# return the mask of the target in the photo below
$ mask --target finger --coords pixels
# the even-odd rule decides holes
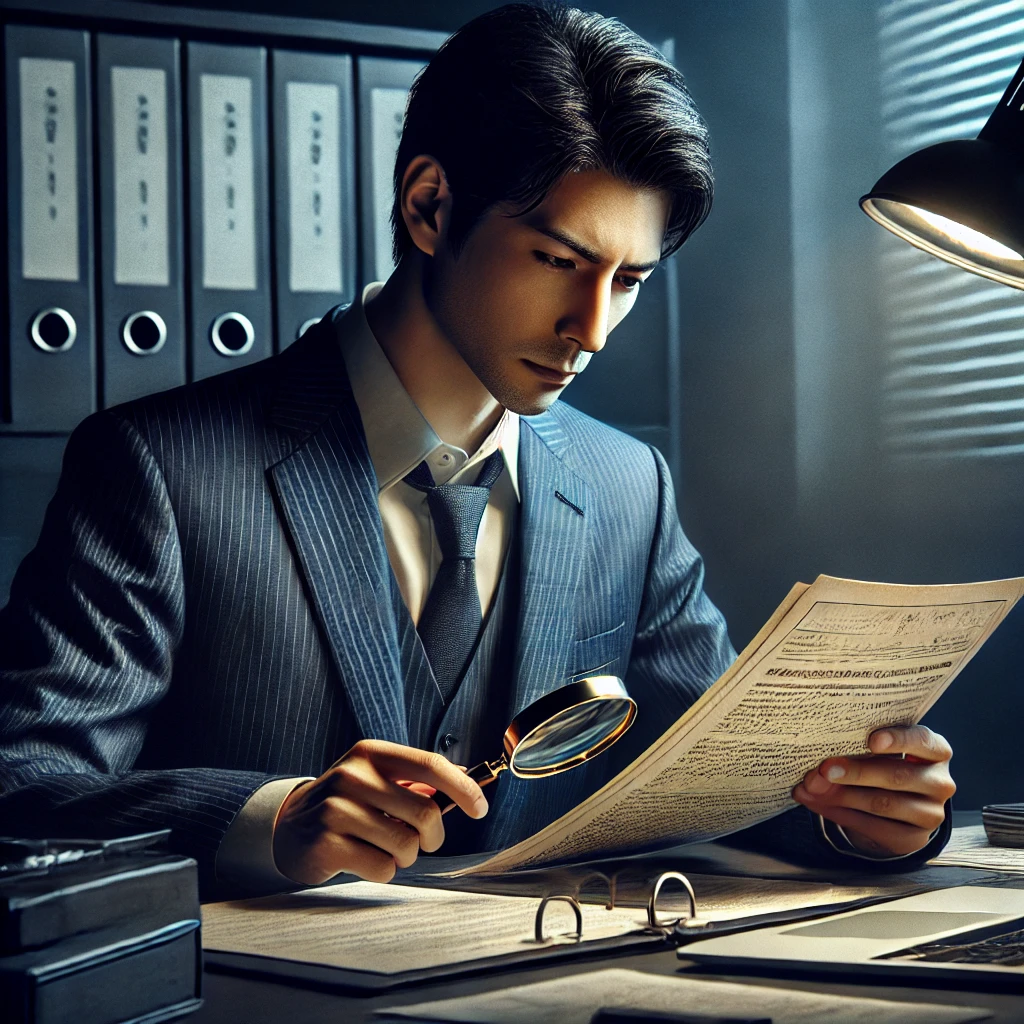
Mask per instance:
[[[478,784],[462,770],[439,754],[384,741],[364,741],[366,755],[381,774],[390,779],[423,783],[445,793],[472,818],[481,818],[487,813],[488,804]]]
[[[385,814],[348,797],[331,796],[321,804],[320,822],[325,831],[357,838],[391,855],[396,865],[402,868],[411,866],[416,860],[420,847],[418,833],[398,818],[389,817]]]
[[[805,784],[813,795],[824,796],[830,785],[843,786],[863,786],[886,790],[915,793],[944,802],[952,796],[957,788],[949,774],[947,762],[930,763],[916,763],[884,756],[861,758],[832,758],[827,760],[814,772],[805,777]],[[812,779],[815,774],[819,776],[819,780]]]
[[[303,877],[290,876],[296,881],[308,885],[321,884],[343,871],[370,881],[386,883],[393,879],[397,867],[394,857],[377,847],[353,836],[324,832],[318,842],[304,852],[302,868],[299,872]]]
[[[943,804],[914,794],[900,793],[870,788],[837,786],[827,797],[816,797],[810,793],[805,804],[817,813],[824,813],[825,808],[842,807],[859,810],[879,817],[904,822],[932,833],[943,821],[945,813]]]
[[[434,852],[442,846],[445,836],[440,810],[436,802],[430,798],[432,793],[423,794],[411,788],[422,784],[414,783],[404,786],[383,777],[368,765],[363,765],[359,771],[352,771],[343,764],[333,771],[333,784],[329,795],[349,798],[370,808],[380,810],[392,818],[400,820],[418,832],[420,848],[427,852]]]
[[[444,826],[441,820],[441,812],[435,801],[430,799],[433,795],[431,786],[424,786],[422,782],[411,782],[406,786],[378,776],[370,782],[356,778],[346,788],[345,795],[369,807],[374,807],[416,829],[420,839],[420,849],[428,853],[438,850],[444,841]],[[420,786],[432,792],[426,793],[417,793]]]
[[[929,762],[937,762],[948,761],[952,756],[952,749],[944,737],[921,725],[903,727],[890,727],[873,732],[869,737],[868,742],[869,749],[876,754],[898,755],[903,754]]]
[[[397,784],[414,792],[419,793],[426,796],[431,797],[437,792],[434,787],[421,783],[405,781],[401,781]]]
[[[830,807],[817,813],[843,827],[848,833],[855,832],[859,841],[857,847],[866,847],[868,852],[894,856],[901,856],[913,853],[923,848],[930,839],[931,831],[918,828],[912,825],[877,817],[855,809],[840,807]]]

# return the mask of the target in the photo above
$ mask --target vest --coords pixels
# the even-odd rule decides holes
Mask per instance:
[[[518,613],[519,577],[519,530],[517,521],[507,550],[500,580],[470,662],[449,704],[445,706],[421,642],[392,573],[391,588],[398,628],[401,670],[405,683],[405,698],[410,746],[439,752],[454,763],[470,767],[482,761],[496,759],[502,754],[504,732],[517,710],[511,707]],[[476,822],[456,808],[444,815],[446,839],[438,855],[449,856],[492,849],[488,839],[499,819],[505,772],[484,790],[492,809],[484,819]]]

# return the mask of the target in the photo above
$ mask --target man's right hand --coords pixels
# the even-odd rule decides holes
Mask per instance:
[[[319,778],[300,785],[288,795],[278,814],[273,836],[273,853],[278,870],[294,881],[310,885],[320,884],[340,872],[350,872],[370,881],[389,882],[398,867],[409,867],[421,852],[437,851],[445,838],[440,809],[431,796],[440,789],[471,817],[482,818],[489,807],[480,787],[459,768],[438,754],[385,741],[361,740]]]

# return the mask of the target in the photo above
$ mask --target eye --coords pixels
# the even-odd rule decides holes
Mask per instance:
[[[546,266],[556,269],[575,269],[575,262],[570,259],[557,257],[539,250],[535,250],[533,254],[538,261]]]
[[[620,275],[616,279],[617,283],[626,291],[637,291],[643,282],[643,279]]]

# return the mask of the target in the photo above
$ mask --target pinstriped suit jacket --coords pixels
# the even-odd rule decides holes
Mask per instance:
[[[361,736],[408,742],[397,632],[373,469],[329,317],[286,352],[265,362],[94,415],[69,440],[61,478],[36,546],[20,567],[0,619],[0,833],[27,835],[115,834],[170,827],[174,847],[199,859],[205,892],[212,892],[214,855],[229,823],[254,790],[272,777],[319,774]],[[656,451],[558,402],[548,413],[523,421],[520,452],[521,563],[513,705],[520,708],[570,679],[597,669],[623,675],[640,708],[636,727],[611,753],[559,778],[507,785],[488,834],[503,846],[534,832],[582,799],[674,720],[734,658],[721,616],[702,592],[702,561],[681,533],[666,465]]]

